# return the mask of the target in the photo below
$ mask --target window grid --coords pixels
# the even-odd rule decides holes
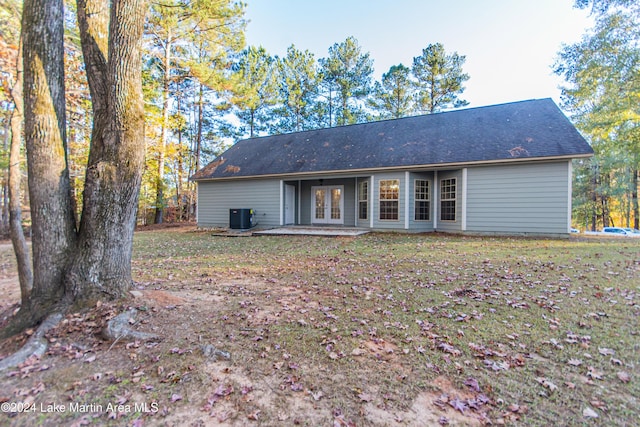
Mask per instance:
[[[359,205],[358,213],[359,211],[359,220],[368,220],[368,181],[364,181],[360,183],[359,192],[359,196],[358,201]]]
[[[341,193],[342,193],[341,189],[332,189],[331,192],[331,219],[338,220],[341,218],[341,208],[340,204],[341,198]]]
[[[456,217],[456,181],[455,177],[450,179],[445,179],[441,180],[440,191],[440,198],[441,202],[440,217],[441,221],[455,221]]]
[[[399,180],[380,180],[380,211],[379,216],[380,220],[398,220],[399,216]]]
[[[429,180],[415,180],[415,198],[414,219],[417,221],[430,221],[430,195]]]

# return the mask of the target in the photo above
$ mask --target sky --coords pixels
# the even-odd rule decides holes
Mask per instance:
[[[532,99],[551,98],[559,105],[562,78],[553,74],[552,66],[563,44],[577,43],[594,22],[587,11],[573,8],[573,0],[266,0],[247,0],[246,17],[249,21],[246,31],[247,45],[262,46],[272,55],[284,56],[288,46],[294,44],[297,49],[314,53],[316,59],[328,57],[328,48],[354,35],[364,52],[368,52],[373,60],[376,81],[393,66],[401,63],[410,68],[414,57],[420,56],[429,44],[442,43],[447,53],[456,52],[467,57],[463,69],[470,77],[460,98],[469,101],[469,108]]]

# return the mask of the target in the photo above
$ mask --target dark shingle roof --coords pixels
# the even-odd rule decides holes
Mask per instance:
[[[208,165],[197,172],[191,179],[197,180],[268,175],[290,175],[333,171],[366,170],[428,165],[433,166],[530,158],[579,157],[591,155],[593,150],[551,99],[526,101],[376,122],[241,140]]]

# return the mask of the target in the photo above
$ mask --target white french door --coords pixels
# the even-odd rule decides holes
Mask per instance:
[[[344,224],[344,186],[320,186],[312,188],[312,223],[317,224]]]

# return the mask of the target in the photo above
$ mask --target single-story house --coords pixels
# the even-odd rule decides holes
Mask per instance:
[[[375,122],[241,140],[192,176],[198,187],[197,221],[200,227],[229,227],[230,209],[252,209],[258,226],[266,228],[288,225],[328,225],[417,232],[437,231],[466,233],[559,235],[569,233],[571,224],[572,160],[592,156],[594,151],[551,99],[525,101]]]

